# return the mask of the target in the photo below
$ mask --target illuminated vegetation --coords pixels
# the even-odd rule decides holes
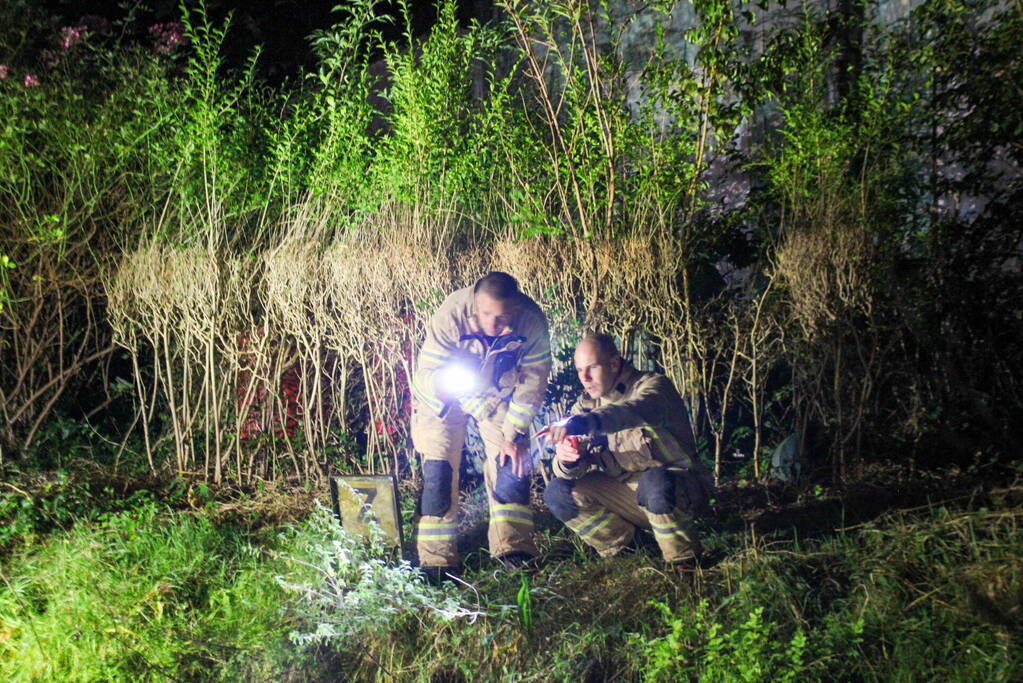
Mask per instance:
[[[1020,4],[965,0],[923,3],[900,22],[885,22],[874,5],[851,4],[833,12],[702,0],[624,12],[618,3],[502,2],[499,22],[460,27],[453,2],[441,0],[431,33],[384,40],[375,0],[359,0],[311,40],[318,67],[274,89],[259,81],[259,49],[238,68],[226,66],[232,26],[211,22],[201,4],[185,4],[181,21],[138,30],[94,17],[56,28],[29,2],[0,7],[0,668],[4,680],[305,679],[346,674],[360,679],[677,680],[1011,680],[1020,678],[1021,590],[1016,478],[1023,411],[1023,279],[1020,275],[1023,126]],[[304,640],[330,610],[292,588],[314,586],[332,549],[310,503],[332,473],[396,471],[408,519],[420,480],[407,446],[408,381],[425,320],[444,294],[492,268],[511,272],[549,315],[558,363],[545,417],[561,414],[575,389],[566,353],[585,326],[611,331],[629,355],[670,375],[688,400],[701,451],[724,488],[706,528],[716,560],[691,591],[645,554],[611,563],[590,558],[553,524],[544,540],[549,564],[527,584],[495,576],[486,559],[471,560],[460,609],[401,574],[386,574],[416,609],[391,611],[387,595],[357,603],[388,614],[388,628]],[[800,445],[802,476],[787,485],[769,484],[772,452],[791,434]],[[858,481],[881,500],[870,513],[845,522]],[[443,605],[481,615],[446,619],[430,608]],[[901,501],[877,472],[898,473]]]

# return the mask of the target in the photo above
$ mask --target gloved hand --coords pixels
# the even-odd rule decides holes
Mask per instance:
[[[569,418],[564,425],[565,434],[569,436],[587,435],[594,431],[598,423],[595,415],[589,414],[584,415],[574,415]]]
[[[600,428],[599,418],[596,415],[590,414],[584,415],[573,415],[566,419],[558,423],[551,425],[548,437],[553,443],[557,444],[564,440],[568,436],[588,435],[596,431]]]

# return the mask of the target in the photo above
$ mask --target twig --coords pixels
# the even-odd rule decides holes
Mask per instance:
[[[28,493],[14,485],[8,482],[0,482],[2,484],[21,494],[31,501],[32,496]]]

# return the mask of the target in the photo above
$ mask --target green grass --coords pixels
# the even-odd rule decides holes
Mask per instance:
[[[274,563],[263,556],[237,528],[219,527],[202,515],[167,512],[153,504],[111,516],[105,522],[81,525],[68,532],[56,534],[39,547],[25,549],[8,562],[0,592],[0,678],[13,681],[46,680],[85,681],[155,679],[201,680],[267,676],[284,670],[295,655],[287,645],[286,635],[292,624],[282,615],[283,592],[276,582]]]
[[[385,562],[382,551],[358,547],[336,533],[323,511],[298,524],[245,525],[254,515],[223,514],[239,502],[211,503],[195,511],[176,511],[147,499],[130,510],[97,515],[14,547],[3,565],[0,586],[0,678],[13,681],[224,680],[481,680],[924,681],[1009,681],[1023,678],[1020,638],[1023,633],[1023,513],[1009,501],[985,500],[986,508],[933,507],[913,512],[893,511],[867,524],[807,539],[706,530],[706,544],[717,561],[690,584],[671,574],[656,556],[646,551],[626,558],[598,559],[552,522],[539,535],[546,566],[527,580],[501,573],[482,553],[470,554],[465,580],[473,586],[436,592]],[[452,612],[453,598],[461,602],[461,615]],[[262,501],[270,514],[274,497]]]
[[[806,542],[761,537],[755,544],[741,534],[710,536],[709,542],[725,559],[706,570],[692,587],[672,575],[655,556],[645,555],[607,561],[589,557],[561,532],[543,537],[548,563],[529,583],[531,614],[528,627],[522,618],[522,584],[518,578],[496,574],[488,564],[466,575],[480,595],[465,590],[463,599],[478,600],[487,614],[474,623],[430,624],[401,634],[383,633],[368,639],[367,653],[374,665],[349,672],[357,679],[373,679],[381,669],[414,680],[697,680],[712,681],[901,680],[1012,681],[1023,675],[1018,645],[1023,626],[1020,514],[1016,509],[961,511],[938,508],[912,514],[893,512],[868,525]]]

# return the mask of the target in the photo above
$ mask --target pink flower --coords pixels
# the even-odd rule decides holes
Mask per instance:
[[[154,40],[154,48],[157,52],[164,53],[168,53],[180,46],[186,46],[190,43],[188,38],[184,33],[184,26],[179,22],[169,22],[156,24],[149,27],[148,31]]]
[[[9,69],[8,65],[4,64],[0,64],[0,80],[6,79],[9,73]]]
[[[25,87],[35,87],[40,85],[40,81],[37,75],[31,73],[27,73],[24,77],[23,83]]]
[[[83,25],[78,26],[68,26],[61,29],[60,44],[62,50],[67,51],[79,44],[84,40],[84,35],[87,27]]]

